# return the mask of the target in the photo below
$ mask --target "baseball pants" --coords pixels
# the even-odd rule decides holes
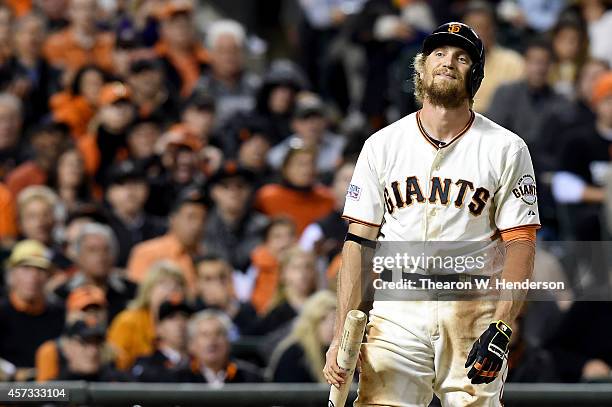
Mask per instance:
[[[428,407],[434,392],[440,399],[443,406],[462,407],[466,406],[491,407],[502,405],[500,401],[507,369],[506,360],[499,375],[492,383],[473,385],[467,377],[468,369],[464,367],[468,353],[474,343],[492,321],[496,305],[494,301],[375,301],[367,328],[367,341],[362,346],[362,360],[358,396],[354,406]]]

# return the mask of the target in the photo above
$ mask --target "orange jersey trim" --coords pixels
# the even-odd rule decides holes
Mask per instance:
[[[433,146],[437,150],[447,147],[453,143],[466,133],[471,127],[475,119],[475,115],[473,111],[470,110],[471,116],[468,122],[464,128],[449,142],[443,146],[439,146],[435,144],[430,140],[434,139],[428,134],[423,125],[421,121],[420,116],[421,111],[419,110],[416,114],[417,125],[419,129],[421,134],[429,144]]]
[[[344,215],[342,215],[342,218],[348,220],[349,222],[353,222],[361,224],[368,226],[376,227],[380,227],[382,225],[364,221],[359,219]]]
[[[528,240],[534,242],[536,241],[536,231],[539,227],[539,225],[527,225],[511,228],[506,230],[500,231],[501,237],[504,242],[509,242],[519,240]]]

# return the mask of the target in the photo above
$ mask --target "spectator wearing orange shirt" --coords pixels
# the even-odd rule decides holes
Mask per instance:
[[[100,96],[100,92],[107,78],[104,72],[99,68],[93,65],[86,65],[78,70],[73,78],[69,89],[63,91],[52,95],[49,104],[54,120],[58,122],[66,123],[70,127],[72,136],[77,140],[87,132],[89,123],[94,116],[98,106]]]
[[[154,264],[147,271],[146,276],[140,285],[135,299],[129,304],[128,308],[119,314],[112,323],[108,331],[107,339],[115,349],[117,356],[117,367],[123,370],[129,369],[138,357],[149,355],[155,350],[156,325],[158,320],[158,313],[160,305],[165,301],[175,298],[185,296],[186,285],[182,270],[174,263],[167,261],[161,261]]]
[[[135,116],[135,109],[131,101],[131,91],[122,82],[112,82],[102,87],[99,98],[99,111],[97,117],[99,124],[95,133],[88,134],[79,140],[79,148],[83,156],[88,174],[94,175],[97,182],[103,183],[108,169],[118,160],[127,158],[127,133]]]
[[[10,189],[15,197],[25,188],[32,185],[42,185],[46,183],[50,174],[57,162],[62,152],[67,146],[69,135],[69,130],[66,125],[59,123],[52,123],[40,126],[34,131],[30,137],[30,143],[34,154],[33,159],[20,165],[8,174],[6,178],[6,185]]]
[[[209,204],[203,193],[197,188],[189,188],[181,193],[177,199],[171,212],[169,220],[169,232],[163,236],[140,243],[133,248],[128,263],[128,275],[134,282],[142,282],[146,277],[149,270],[154,263],[161,260],[171,260],[181,268],[191,294],[195,294],[196,284],[196,272],[193,260],[196,256],[203,254],[202,242],[205,222]]]
[[[20,17],[24,16],[32,10],[32,0],[6,0],[6,4],[11,7],[15,16]]]
[[[69,75],[73,74],[80,68],[87,64],[92,63],[109,72],[113,69],[112,52],[115,40],[113,34],[99,31],[96,25],[96,19],[98,8],[96,0],[70,0],[68,8],[68,16],[70,23],[68,27],[50,36],[44,46],[44,52],[48,60],[53,64],[68,71]]]
[[[278,184],[268,184],[259,190],[256,198],[255,207],[268,216],[285,215],[292,219],[296,224],[297,234],[301,235],[304,229],[311,223],[329,214],[334,208],[334,198],[329,189],[316,183],[316,152],[313,148],[300,147],[290,149],[283,162],[282,169],[282,181]]]
[[[207,52],[198,42],[193,21],[193,5],[191,1],[185,0],[168,0],[162,4],[156,15],[161,25],[160,33],[161,37],[155,47],[157,54],[164,62],[167,78],[180,93],[185,98],[190,95],[204,67],[209,61],[209,56]]]
[[[4,184],[0,182],[0,244],[8,244],[17,236],[17,228],[15,204],[12,194]]]

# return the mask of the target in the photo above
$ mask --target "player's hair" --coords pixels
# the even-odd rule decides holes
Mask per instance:
[[[329,312],[333,312],[336,308],[336,298],[335,294],[328,290],[322,290],[312,295],[305,303],[300,314],[292,328],[291,332],[276,348],[273,353],[266,376],[271,379],[282,355],[288,348],[296,344],[300,346],[304,352],[307,367],[312,377],[317,379],[321,384],[326,382],[322,372],[325,364],[325,358],[321,351],[327,344],[321,343],[318,334],[318,326]]]
[[[413,74],[414,95],[415,99],[418,103],[422,105],[425,98],[425,94],[424,85],[421,75],[424,74],[425,68],[425,61],[427,56],[420,52],[415,56],[413,61],[414,75]],[[469,99],[470,107],[473,107],[474,101],[473,97]],[[464,81],[469,82],[469,77],[466,77]]]
[[[150,267],[144,281],[139,285],[137,294],[135,299],[130,302],[128,308],[137,310],[148,309],[150,304],[151,296],[154,287],[162,280],[168,278],[175,280],[180,285],[184,288],[186,287],[186,282],[182,272],[178,265],[168,260],[163,260],[155,263]]]

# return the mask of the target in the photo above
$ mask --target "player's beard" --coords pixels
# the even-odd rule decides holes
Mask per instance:
[[[425,94],[425,98],[433,105],[445,108],[456,108],[463,104],[468,97],[464,78],[456,71],[451,73],[457,78],[454,80],[436,80],[436,74],[444,70],[436,70],[429,81],[424,81],[423,88]]]

